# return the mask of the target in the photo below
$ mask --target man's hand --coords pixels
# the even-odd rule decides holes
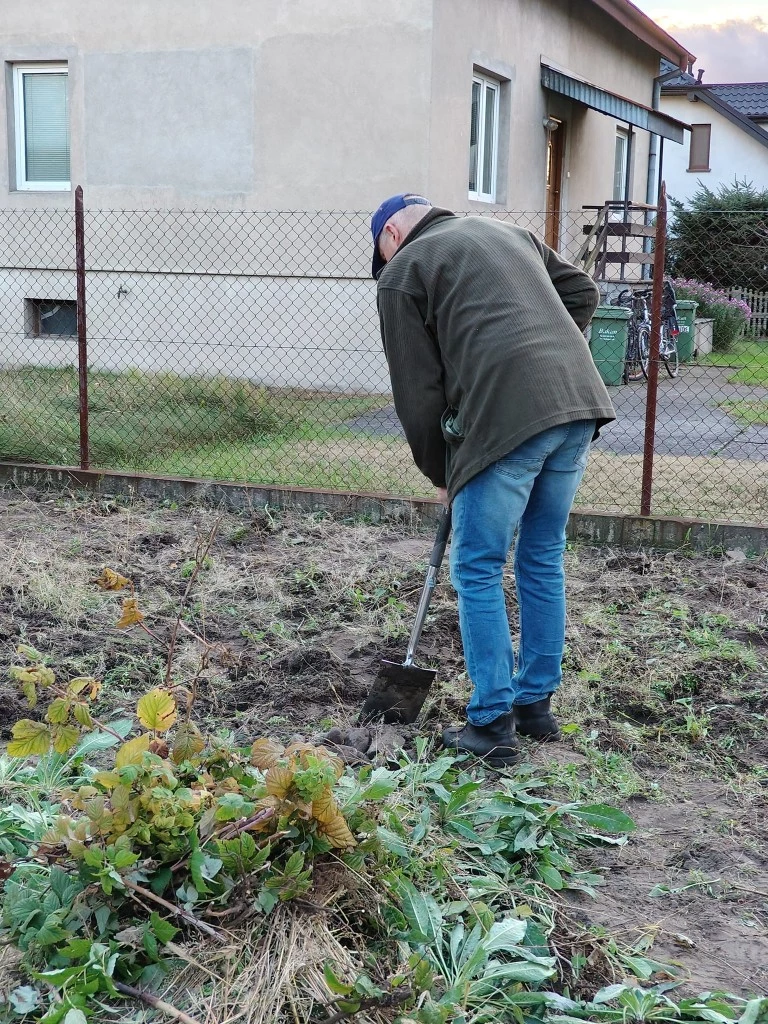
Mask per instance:
[[[449,507],[448,493],[446,488],[437,488],[437,496],[439,501],[447,508]]]

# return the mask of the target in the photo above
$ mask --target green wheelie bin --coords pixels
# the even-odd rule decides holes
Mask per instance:
[[[602,305],[597,307],[591,324],[590,347],[593,359],[603,381],[606,385],[614,386],[622,384],[628,339],[629,323],[632,314],[630,310],[623,307]]]
[[[676,305],[677,315],[680,331],[677,340],[678,355],[680,363],[686,363],[692,361],[695,338],[695,320],[698,303],[691,300],[677,300]]]

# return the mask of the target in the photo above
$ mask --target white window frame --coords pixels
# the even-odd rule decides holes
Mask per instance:
[[[15,64],[13,70],[15,157],[15,186],[17,191],[71,191],[71,179],[67,181],[40,181],[28,182],[26,176],[26,134],[24,112],[24,99],[23,76],[27,74],[64,74],[68,76],[68,64]]]
[[[499,123],[501,82],[497,79],[475,72],[472,77],[472,84],[478,83],[481,87],[480,93],[481,97],[480,108],[478,112],[478,132],[477,149],[478,153],[477,168],[477,179],[478,187],[482,185],[484,174],[485,126],[486,114],[486,88],[492,89],[494,96],[494,130],[491,151],[491,156],[493,163],[491,174],[491,190],[488,194],[478,190],[468,190],[468,196],[470,200],[492,203],[496,202],[498,161]]]
[[[627,129],[617,126],[615,134],[614,151],[614,177],[616,172],[615,165],[615,157],[617,145],[619,139],[623,140],[623,152],[621,174],[620,193],[624,193],[626,189],[626,185],[627,165],[629,157],[629,133]],[[618,197],[614,194],[612,202],[625,202],[627,196],[620,196]],[[616,184],[614,179],[614,192]]]

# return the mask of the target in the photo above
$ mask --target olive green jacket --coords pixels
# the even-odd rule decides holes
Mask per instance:
[[[395,406],[418,468],[437,486],[447,486],[450,497],[478,473],[534,435],[553,426],[584,419],[596,419],[598,428],[615,418],[611,401],[596,369],[582,331],[590,321],[599,300],[599,292],[589,276],[560,257],[529,232],[486,217],[459,218],[447,210],[433,209],[412,231],[378,277],[377,297],[383,343],[389,367]],[[444,430],[446,420],[460,434],[448,444]]]

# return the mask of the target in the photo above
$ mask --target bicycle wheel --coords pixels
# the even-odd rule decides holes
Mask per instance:
[[[647,380],[650,355],[650,330],[647,325],[643,325],[638,328],[637,342],[639,357],[639,361],[642,374]]]
[[[679,370],[679,355],[677,345],[677,336],[671,332],[666,324],[662,327],[661,350],[661,355],[666,367],[668,374],[671,378],[677,377]]]
[[[623,379],[625,384],[642,379],[643,372],[639,357],[637,333],[631,326],[630,329],[624,366]]]

